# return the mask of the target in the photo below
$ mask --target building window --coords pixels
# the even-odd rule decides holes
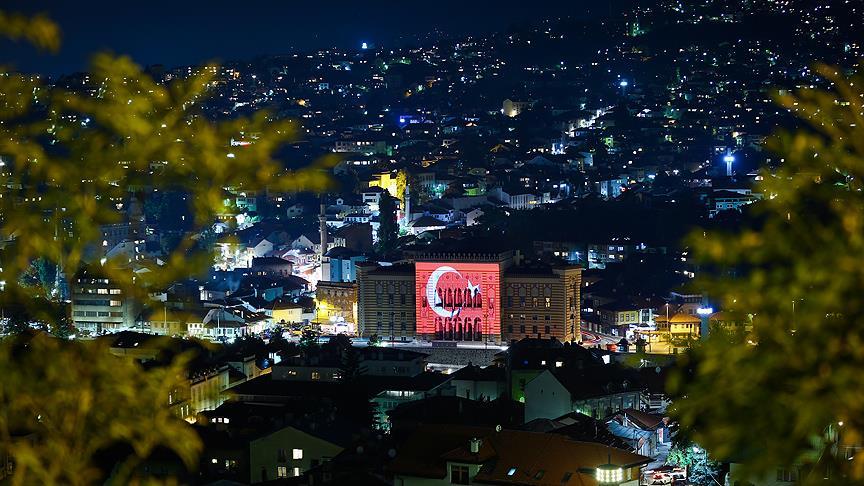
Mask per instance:
[[[303,459],[303,451],[302,449],[298,449],[294,448],[292,452],[292,458],[295,460],[299,460]]]
[[[549,325],[546,325],[545,328],[545,334],[547,335],[551,334],[551,329]]]
[[[280,478],[285,478],[288,476],[287,471],[287,467],[285,466],[277,466],[277,477]]]
[[[467,466],[460,466],[453,465],[451,468],[451,476],[450,480],[451,484],[458,484],[465,485],[469,484],[469,470]]]
[[[299,477],[301,473],[301,468],[299,467],[294,467],[293,470],[293,474],[295,477]]]
[[[319,380],[320,378],[320,373],[317,371],[313,371],[311,374],[311,379],[314,380]]]

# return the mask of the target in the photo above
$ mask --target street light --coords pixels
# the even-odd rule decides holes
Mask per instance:
[[[726,175],[731,177],[732,173],[732,164],[734,163],[735,159],[734,155],[730,152],[726,152],[728,153],[723,157],[723,160],[726,164]]]
[[[622,483],[624,479],[624,469],[614,464],[609,463],[598,466],[595,471],[595,478],[600,485],[618,485]]]

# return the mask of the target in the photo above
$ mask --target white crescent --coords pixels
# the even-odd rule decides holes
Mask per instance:
[[[433,271],[428,280],[425,291],[427,300],[433,311],[439,316],[444,318],[448,317],[452,317],[451,313],[444,310],[443,307],[439,307],[440,300],[436,292],[438,281],[445,273],[455,273],[460,276],[462,275],[453,268],[449,266],[440,266]]]

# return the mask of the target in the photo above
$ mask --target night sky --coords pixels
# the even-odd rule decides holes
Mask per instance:
[[[13,0],[1,2],[0,8],[9,11],[46,13],[61,25],[63,41],[60,53],[53,55],[38,52],[25,45],[0,41],[0,63],[10,63],[18,70],[55,75],[84,70],[92,53],[102,50],[131,55],[140,65],[163,64],[167,67],[201,63],[209,60],[224,61],[250,59],[260,55],[273,55],[324,47],[354,47],[365,41],[382,46],[417,44],[420,37],[436,30],[449,34],[462,34],[505,29],[511,25],[557,16],[582,16],[589,1],[458,0],[395,1],[385,0],[335,0],[326,2],[257,0],[112,0]]]

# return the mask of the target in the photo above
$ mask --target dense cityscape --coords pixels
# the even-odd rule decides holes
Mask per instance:
[[[123,58],[95,58],[92,71],[56,75],[0,69],[0,171],[2,175],[2,332],[4,345],[0,424],[0,484],[121,484],[158,481],[198,484],[394,485],[475,484],[566,485],[751,485],[860,484],[858,463],[861,438],[854,430],[861,383],[815,426],[801,431],[821,453],[779,456],[771,442],[716,441],[748,408],[805,407],[804,402],[733,397],[717,378],[717,397],[685,384],[712,376],[707,363],[771,350],[775,339],[760,329],[791,315],[783,339],[843,336],[837,353],[860,353],[857,322],[817,331],[802,323],[812,317],[858,319],[857,293],[840,293],[826,314],[810,293],[861,262],[823,242],[858,237],[828,235],[818,248],[836,257],[835,276],[811,277],[790,249],[779,258],[801,279],[775,279],[758,256],[732,261],[725,237],[743,232],[741,247],[760,255],[788,237],[772,238],[771,204],[795,200],[788,223],[816,204],[775,190],[802,174],[802,188],[828,181],[796,160],[831,159],[827,149],[798,158],[779,135],[808,129],[809,106],[783,101],[801,90],[823,90],[825,103],[862,116],[860,88],[848,94],[830,74],[851,79],[864,52],[864,4],[853,1],[765,0],[604,2],[599,14],[553,17],[467,36],[435,31],[396,46],[366,38],[350,48],[319,48],[206,65],[136,67]],[[51,433],[69,423],[114,434],[78,464],[52,467]],[[48,410],[76,408],[91,392],[109,404],[102,418],[55,419]],[[15,16],[0,11],[0,34],[40,43],[46,31],[30,36]],[[837,162],[835,187],[860,188],[853,162]],[[766,296],[744,286],[720,291],[717,282],[753,274]],[[771,308],[747,304],[783,292],[776,320],[759,322]],[[162,379],[113,395],[126,373]],[[731,406],[724,417],[696,413],[693,405],[707,400]],[[829,382],[842,368],[800,366],[790,376],[811,371]],[[76,346],[85,362],[65,363],[52,353]],[[754,436],[793,420],[779,411],[775,422],[750,427]],[[179,435],[149,436],[164,422],[188,437],[188,451]],[[859,235],[858,217],[839,218],[838,227]],[[15,387],[45,378],[28,401]],[[57,378],[73,368],[87,378]],[[853,203],[828,205],[837,210],[862,207]],[[813,235],[833,232],[826,226],[809,228]],[[61,394],[51,380],[67,381]]]

